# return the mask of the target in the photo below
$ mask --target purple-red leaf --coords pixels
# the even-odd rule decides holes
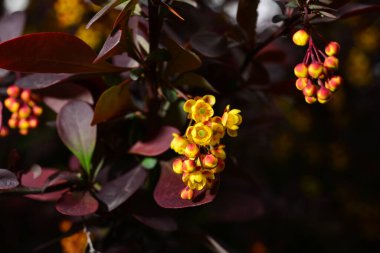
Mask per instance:
[[[353,3],[349,3],[339,8],[339,9],[336,15],[339,18],[346,18],[357,15],[364,14],[371,12],[376,12],[380,11],[380,4],[367,4]]]
[[[129,198],[142,186],[145,181],[147,174],[146,170],[140,166],[138,166],[125,174],[119,177],[114,180],[107,183],[103,186],[100,192],[96,195],[98,199],[104,203],[109,211],[113,210],[123,203]]]
[[[175,133],[179,133],[179,130],[173,127],[169,126],[163,126],[154,137],[149,140],[142,142],[144,141],[139,141],[132,146],[129,151],[129,153],[134,154],[136,154],[146,156],[156,156],[161,154],[168,150],[170,146],[170,144],[173,138],[172,134]]]
[[[227,41],[226,37],[213,32],[203,31],[205,32],[199,32],[192,36],[190,42],[193,48],[199,52],[203,55],[207,57],[217,57],[221,56],[225,54],[227,50]]]
[[[122,0],[112,0],[93,16],[86,26],[87,29],[91,27],[91,25],[101,18],[102,17],[111,10],[118,5],[122,3]]]
[[[154,191],[154,198],[157,204],[162,207],[167,208],[183,208],[197,206],[205,204],[210,202],[214,200],[216,193],[218,181],[213,189],[200,192],[195,190],[193,200],[185,200],[181,199],[180,194],[182,190],[185,186],[181,179],[181,176],[174,173],[172,169],[172,165],[171,162],[161,162],[161,174],[158,182]]]
[[[91,161],[96,142],[97,128],[91,125],[91,121],[93,116],[93,110],[88,104],[82,101],[75,101],[73,100],[66,104],[61,110],[57,117],[57,129],[60,137],[63,142],[80,161],[82,166],[89,175],[91,168]]]
[[[99,204],[97,200],[88,191],[84,192],[79,191],[77,192],[68,191],[60,198],[56,205],[56,210],[65,215],[74,216],[83,216],[91,214],[96,212],[98,208]]]
[[[15,174],[12,172],[8,170],[4,169],[0,169],[0,190],[5,190],[14,188],[18,186],[19,184],[18,180]]]
[[[25,187],[35,188],[43,190],[48,186],[58,185],[58,184],[66,182],[66,180],[61,180],[49,183],[49,178],[60,171],[56,169],[45,168],[41,169],[39,167],[35,167],[35,168],[22,175],[21,180],[21,185]],[[69,189],[65,189],[54,192],[41,194],[29,194],[24,196],[31,199],[43,201],[56,201],[61,197],[63,193]]]
[[[0,44],[0,68],[7,69],[13,71],[43,73],[105,73],[122,71],[123,69],[105,62],[94,64],[93,62],[96,57],[96,53],[84,42],[78,38],[70,34],[55,32],[46,32],[44,33],[37,33],[26,35],[4,42]]]
[[[121,30],[120,30],[110,35],[109,36],[104,43],[102,48],[94,62],[95,63],[103,61],[109,58],[122,52],[121,47],[122,39],[121,41],[123,31]]]
[[[31,74],[23,77],[17,80],[17,86],[24,89],[38,89],[45,88],[50,86],[67,80],[71,77],[75,75],[73,74],[59,73],[58,74],[50,73],[38,73],[34,74]]]
[[[97,124],[122,115],[134,109],[134,107],[130,93],[128,88],[128,84],[124,83],[112,87],[105,91],[100,97],[95,107],[94,116],[92,120],[92,125]]]
[[[63,106],[71,100],[76,100],[83,101],[89,104],[93,104],[94,103],[92,95],[90,91],[84,87],[74,83],[65,83],[63,84],[55,85],[48,88],[44,90],[39,92],[42,96],[44,103],[57,113],[59,113]]]

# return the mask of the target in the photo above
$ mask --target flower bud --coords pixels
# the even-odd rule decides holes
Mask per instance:
[[[189,187],[187,186],[182,190],[180,195],[182,199],[187,200],[185,199],[190,200],[193,198],[194,194],[194,191]]]
[[[178,158],[174,160],[172,165],[173,169],[173,171],[177,174],[182,174],[183,170],[183,164],[182,159]]]
[[[184,155],[189,158],[191,159],[195,159],[199,155],[200,151],[197,145],[193,143],[189,143],[186,147],[184,151]]]
[[[186,159],[188,160],[184,160],[182,164],[182,168],[183,172],[189,173],[194,171],[196,168],[196,162],[194,160]]]
[[[2,128],[1,126],[0,133],[0,137],[5,137],[9,135],[9,129],[7,127],[3,126]]]
[[[328,69],[333,71],[338,69],[339,63],[339,62],[338,58],[337,58],[333,56],[328,56],[330,57],[325,58],[324,65]]]
[[[29,117],[28,119],[29,127],[32,128],[36,128],[38,126],[38,122],[39,123],[37,118],[32,116],[33,117]]]
[[[21,93],[20,97],[23,101],[27,103],[28,102],[31,100],[31,91],[29,90],[23,90]]]
[[[17,98],[19,96],[20,92],[19,86],[18,88],[16,85],[12,85],[7,88],[7,93],[9,97]]]
[[[323,71],[323,66],[317,62],[313,62],[309,65],[308,70],[308,72],[309,76],[315,79],[319,78]]]
[[[315,86],[316,85],[311,84],[313,83],[308,83],[310,84],[307,84],[303,90],[303,92],[304,96],[309,97],[311,97],[315,95],[317,90]]]
[[[305,100],[308,104],[312,104],[316,102],[318,100],[314,97],[311,97],[305,96]]]
[[[218,159],[213,155],[211,154],[209,154],[205,156],[202,161],[204,166],[207,168],[212,168],[216,167],[217,163],[218,163]]]
[[[341,85],[343,82],[343,80],[341,76],[334,76],[328,80],[325,84],[326,88],[330,90],[331,92],[335,92]]]
[[[40,116],[41,115],[43,111],[42,107],[36,105],[32,107],[33,114],[36,116]]]
[[[20,119],[18,123],[18,128],[22,129],[26,129],[29,128],[29,122],[25,119]]]
[[[309,82],[309,79],[307,78],[298,78],[296,82],[296,88],[299,90],[303,90]]]
[[[292,38],[295,45],[296,44],[298,46],[303,46],[307,45],[309,39],[309,35],[305,30],[301,29],[302,30],[299,30],[295,33],[294,33]]]
[[[213,173],[219,173],[223,171],[225,167],[225,163],[224,161],[220,159],[221,160],[218,160],[217,166],[214,168],[212,170]]]
[[[300,63],[296,65],[294,69],[294,74],[299,78],[303,78],[307,77],[308,72],[308,68],[306,64],[302,63]]]
[[[327,89],[324,87],[322,87],[318,90],[317,95],[318,101],[323,100],[321,101],[326,101],[326,102],[330,99],[331,95],[331,92]]]
[[[325,47],[325,51],[326,55],[331,56],[337,55],[339,53],[340,49],[340,45],[336,42],[331,42]]]
[[[179,154],[183,154],[184,152],[184,150],[188,144],[188,141],[184,138],[183,137],[178,135],[177,133],[173,133],[173,140],[172,140],[170,145],[171,149],[172,149]]]
[[[216,158],[224,160],[225,158],[226,160],[226,154],[224,148],[226,146],[222,145],[220,145],[216,148],[211,149],[211,152]]]
[[[31,110],[29,106],[25,105],[24,105],[19,109],[18,114],[19,118],[25,119],[29,117],[31,113]]]
[[[29,133],[29,129],[27,128],[23,129],[19,129],[19,132],[20,134],[25,136],[26,135]]]
[[[17,118],[13,118],[11,117],[8,121],[8,126],[13,129],[16,128],[17,128],[18,124],[18,120]]]

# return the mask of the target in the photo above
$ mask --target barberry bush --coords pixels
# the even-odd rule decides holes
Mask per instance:
[[[373,252],[358,246],[362,242],[371,245],[377,243],[380,224],[379,207],[370,194],[358,192],[351,198],[353,190],[345,184],[356,184],[343,177],[350,175],[350,146],[342,144],[344,136],[327,142],[341,129],[351,129],[344,101],[355,84],[369,83],[370,53],[378,62],[380,38],[379,26],[375,22],[380,6],[377,2],[314,0],[219,0],[44,0],[30,2],[24,11],[13,12],[6,8],[0,21],[0,112],[0,144],[1,156],[0,183],[1,215],[12,217],[1,224],[0,249],[6,252],[63,252],[67,253],[100,252],[300,252]],[[360,226],[359,238],[342,247],[338,238],[332,244],[320,243],[330,236],[355,236],[356,226]],[[336,213],[321,210],[337,206],[342,209],[343,217],[355,217],[352,227]],[[356,21],[358,30],[351,34]],[[332,172],[323,172],[326,167],[332,168]],[[347,173],[337,179],[339,171]],[[376,169],[367,164],[367,170]],[[295,232],[294,238],[287,231]],[[351,50],[354,43],[360,45]]]

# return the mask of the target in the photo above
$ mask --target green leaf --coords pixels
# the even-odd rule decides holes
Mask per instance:
[[[144,168],[149,170],[154,168],[157,165],[158,161],[156,158],[149,157],[145,157],[141,163],[141,164]]]
[[[179,76],[179,78],[174,82],[174,86],[183,88],[188,89],[196,88],[214,92],[218,93],[218,91],[203,77],[195,73],[191,72],[187,73],[185,73]]]
[[[129,111],[134,109],[134,107],[130,93],[128,87],[127,83],[123,83],[116,86],[114,86],[106,90],[100,97],[95,107],[95,111],[94,116],[92,120],[92,125],[100,123],[122,115]]]
[[[166,72],[167,75],[171,75],[177,73],[182,73],[190,71],[199,68],[201,65],[201,59],[193,52],[189,50],[184,48],[181,46],[176,42],[174,40],[168,39],[167,42],[167,46],[171,56],[171,59],[169,60]]]
[[[67,147],[78,159],[89,176],[91,168],[91,161],[96,142],[96,133],[97,129],[96,126],[91,126],[91,122],[93,115],[93,110],[86,102],[72,100],[62,108],[57,117],[57,128],[60,138]]]

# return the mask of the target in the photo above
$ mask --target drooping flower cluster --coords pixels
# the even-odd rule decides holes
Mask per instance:
[[[7,93],[9,97],[4,100],[4,105],[12,114],[8,121],[8,126],[13,129],[18,129],[20,134],[27,135],[30,129],[38,127],[38,117],[42,114],[43,110],[42,107],[38,106],[37,102],[39,99],[37,95],[33,94],[30,90],[26,89],[21,89],[15,85],[7,87]]]
[[[173,139],[171,143],[171,148],[176,152],[182,156],[173,161],[173,171],[177,174],[181,174],[183,183],[187,186],[180,193],[181,198],[191,200],[194,194],[194,190],[199,191],[212,188],[215,181],[215,174],[224,171],[226,154],[224,150],[225,146],[220,143],[221,140],[226,134],[232,137],[236,137],[239,126],[242,122],[242,117],[240,114],[240,110],[236,109],[231,110],[229,104],[226,108],[222,117],[214,116],[213,106],[216,101],[215,97],[210,95],[187,100],[183,106],[183,110],[188,113],[188,118],[191,120],[184,136],[173,134]]]
[[[341,85],[343,81],[342,77],[335,74],[339,66],[339,62],[337,55],[340,49],[340,45],[336,42],[329,42],[325,48],[324,52],[317,48],[308,32],[302,29],[293,34],[293,42],[299,46],[304,46],[308,45],[308,48],[302,63],[297,64],[294,69],[294,73],[298,79],[297,78],[296,85],[297,89],[302,91],[306,102],[310,104],[317,102],[324,104],[332,98],[332,93],[336,91]]]

